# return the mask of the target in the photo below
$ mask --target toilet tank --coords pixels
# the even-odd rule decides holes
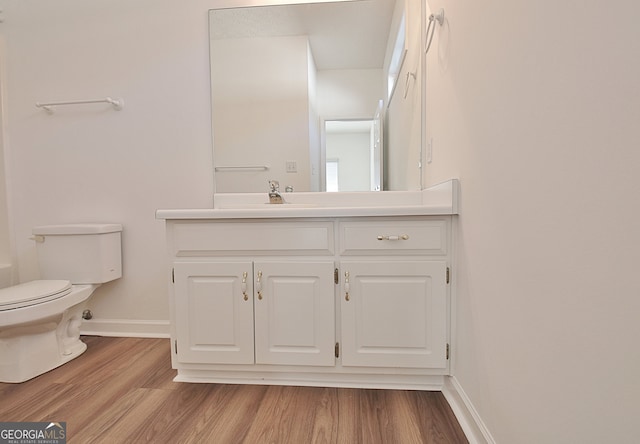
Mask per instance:
[[[74,284],[96,284],[108,282],[122,276],[121,234],[123,225],[117,224],[74,224],[72,225],[57,225],[41,226],[33,228],[41,279],[65,279]]]

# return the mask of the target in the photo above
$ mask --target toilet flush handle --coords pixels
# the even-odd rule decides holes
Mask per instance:
[[[36,235],[29,238],[29,239],[39,243],[44,243],[45,239],[45,236],[41,235]]]

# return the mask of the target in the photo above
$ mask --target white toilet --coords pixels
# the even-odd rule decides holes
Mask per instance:
[[[33,231],[40,272],[42,279],[0,289],[0,382],[16,383],[25,381],[57,367],[73,359],[83,353],[87,347],[80,339],[80,328],[84,308],[90,296],[100,284],[122,277],[121,234],[122,226],[118,224],[77,224],[35,227]]]

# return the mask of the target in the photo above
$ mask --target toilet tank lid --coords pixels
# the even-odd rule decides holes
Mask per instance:
[[[123,228],[121,224],[98,224],[95,223],[91,224],[77,224],[55,225],[51,225],[34,227],[31,234],[38,235],[70,235],[93,234],[103,234],[115,232],[121,232]]]

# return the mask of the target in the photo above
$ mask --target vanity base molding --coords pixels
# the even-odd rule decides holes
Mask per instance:
[[[322,387],[351,388],[441,391],[444,385],[444,376],[438,375],[391,375],[369,374],[349,374],[331,375],[323,373],[289,372],[250,372],[195,370],[179,370],[178,375],[174,378],[174,382],[198,383],[239,384],[262,385],[276,385]]]

